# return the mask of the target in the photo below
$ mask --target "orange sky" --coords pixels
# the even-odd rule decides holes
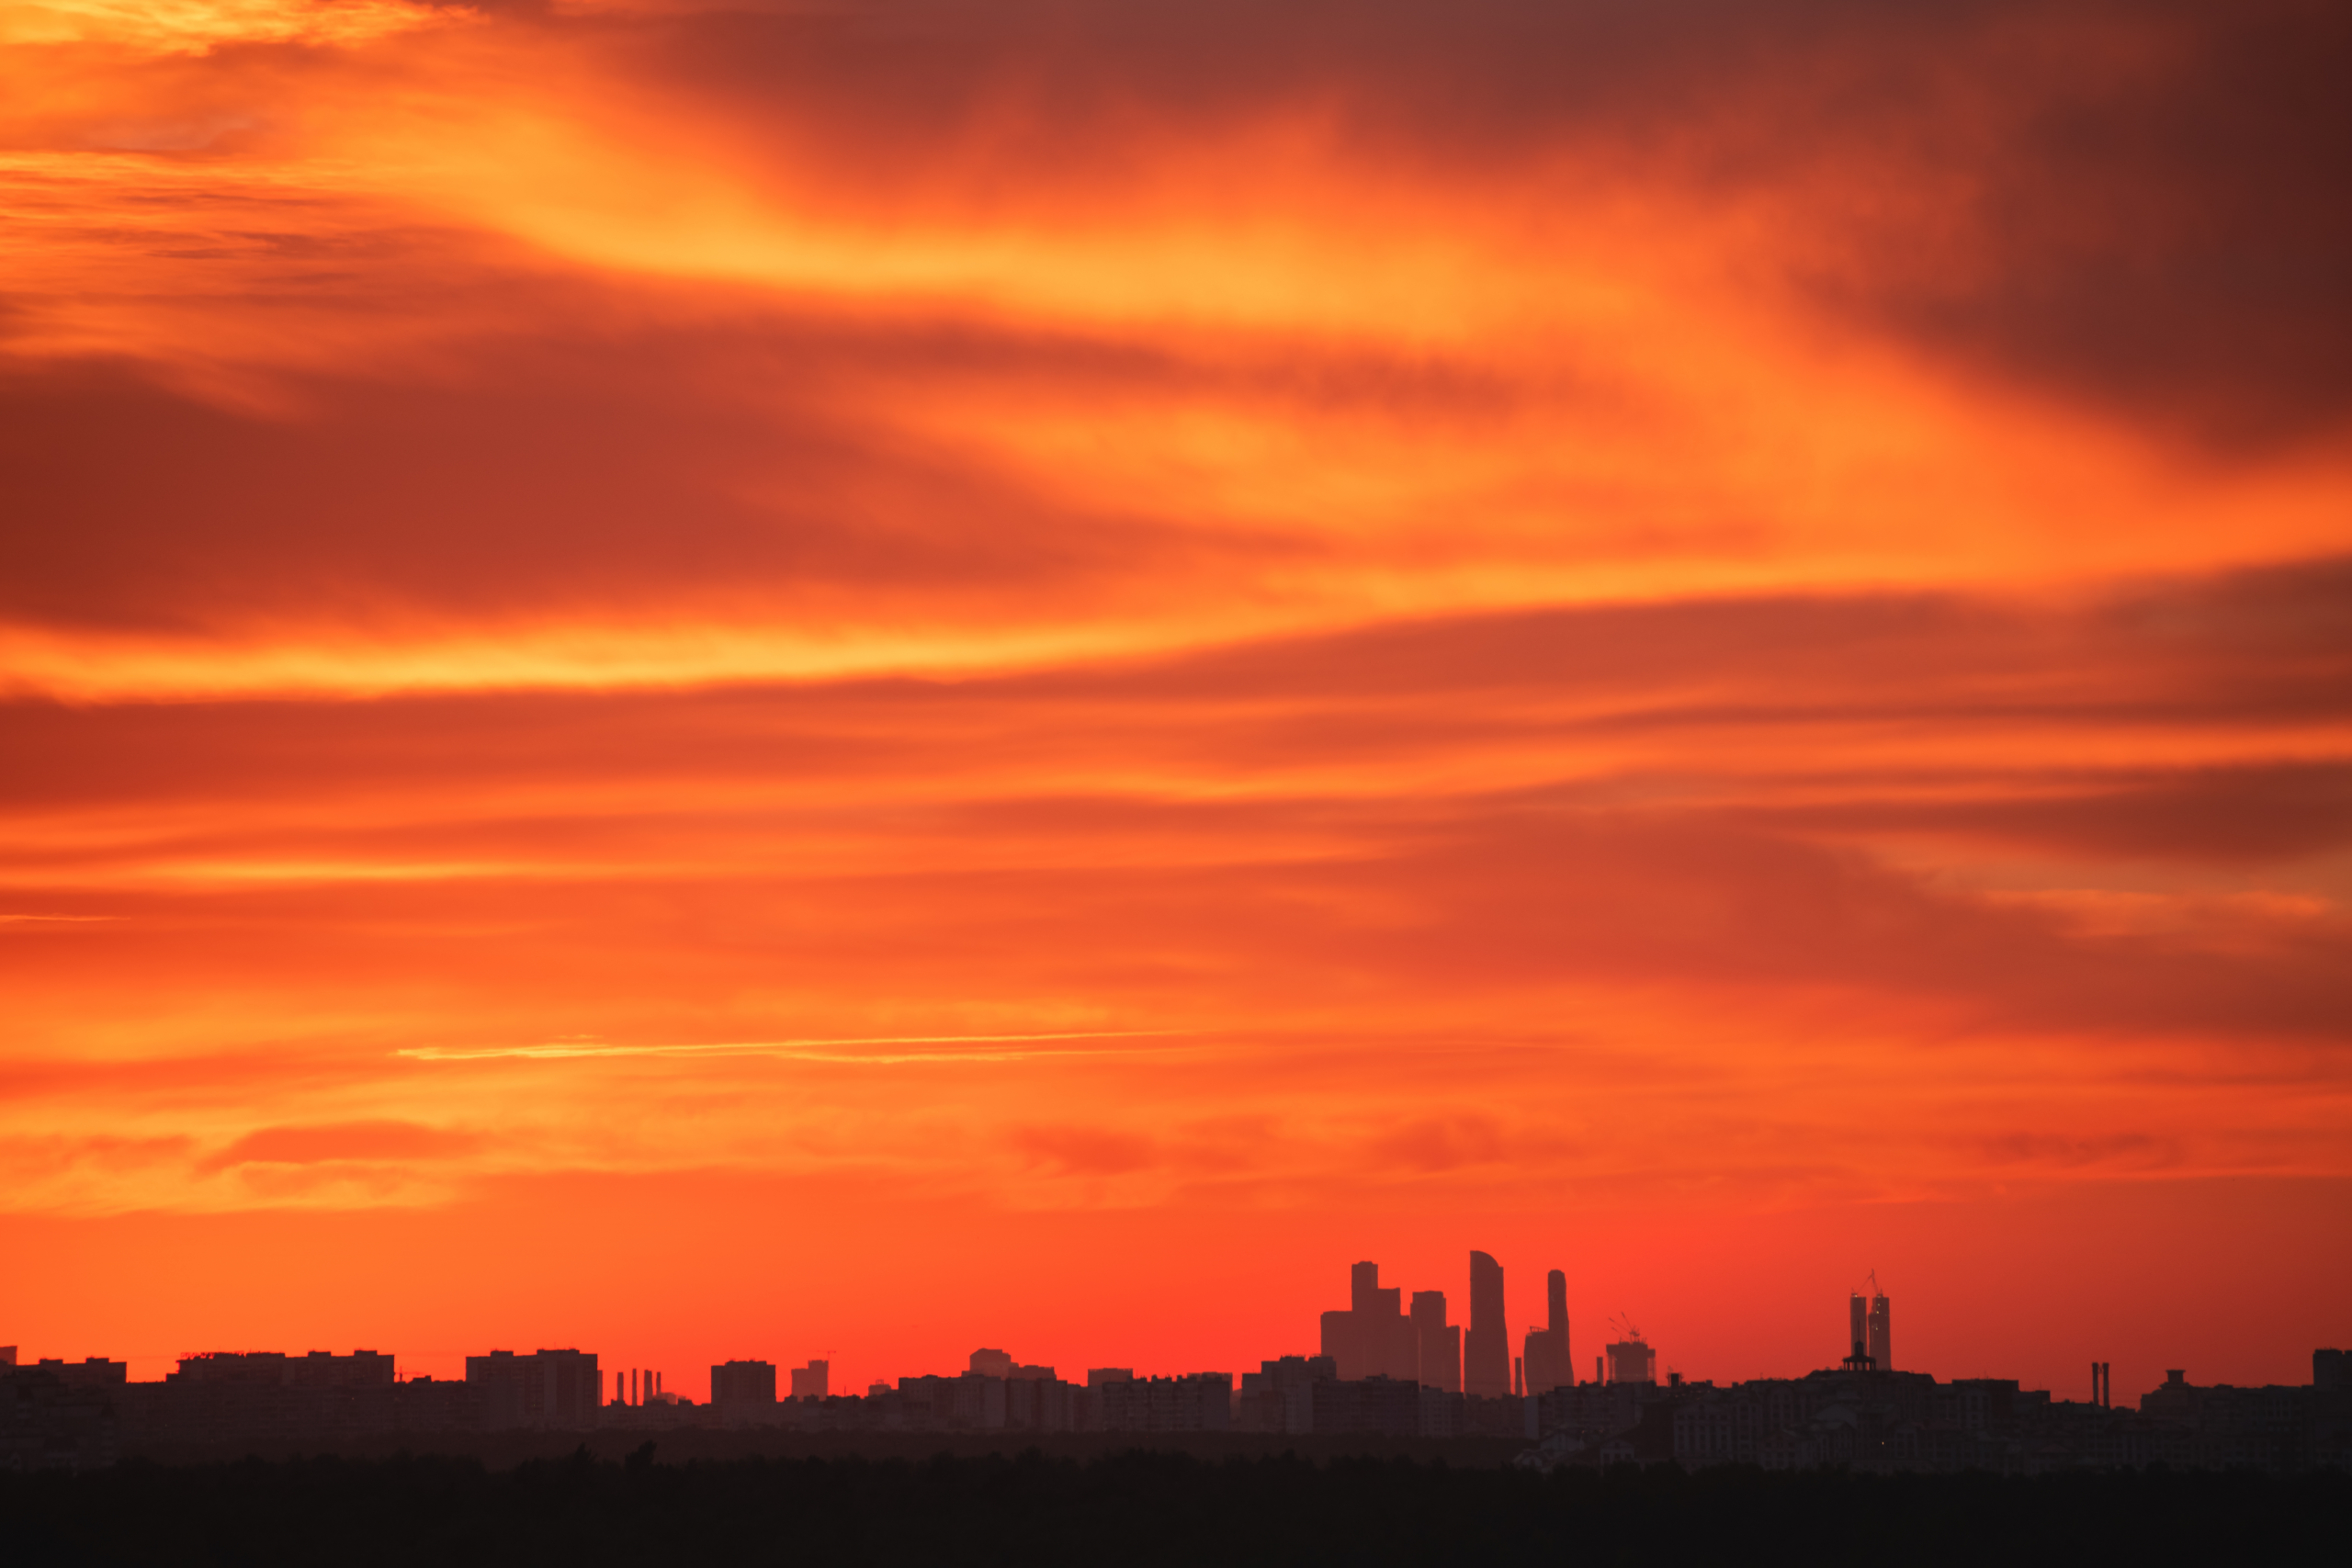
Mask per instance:
[[[1580,1366],[1623,1311],[1690,1377],[1796,1373],[1836,1359],[1847,1292],[1873,1267],[1897,1301],[1898,1365],[2082,1391],[2084,1361],[2116,1361],[2127,1398],[2180,1365],[2199,1381],[2298,1381],[2352,1330],[2352,351],[2343,18],[2318,6],[1546,4],[643,4],[0,3],[0,1340],[70,1357],[367,1345],[445,1374],[469,1350],[574,1343],[697,1393],[715,1359],[833,1357],[837,1384],[956,1367],[979,1343],[1061,1366],[1233,1371],[1306,1348],[1359,1257],[1465,1304],[1468,1248],[1503,1259],[1515,1334],[1566,1268]]]

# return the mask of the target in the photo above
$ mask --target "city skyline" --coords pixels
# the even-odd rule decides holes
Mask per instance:
[[[1507,1270],[1486,1250],[1466,1252],[1472,1329],[1452,1325],[1444,1292],[1385,1284],[1377,1258],[1348,1266],[1344,1305],[1317,1314],[1314,1350],[1265,1355],[1253,1371],[1027,1362],[1001,1344],[973,1348],[959,1369],[909,1371],[836,1389],[829,1358],[781,1369],[766,1358],[735,1357],[711,1367],[699,1401],[659,1368],[613,1365],[594,1348],[494,1348],[465,1359],[462,1380],[401,1374],[396,1356],[379,1349],[206,1352],[184,1358],[159,1381],[134,1380],[120,1359],[28,1357],[0,1345],[0,1471],[102,1471],[123,1458],[177,1458],[291,1444],[356,1452],[396,1442],[402,1451],[626,1431],[691,1432],[705,1446],[727,1435],[856,1446],[939,1437],[1011,1443],[1168,1443],[1307,1441],[1346,1446],[1410,1440],[1492,1463],[1499,1443],[1524,1471],[1611,1470],[1625,1464],[2017,1476],[2165,1467],[2298,1475],[2352,1467],[2352,1356],[2341,1345],[2311,1350],[2308,1380],[2251,1387],[2195,1380],[2187,1367],[2166,1368],[2163,1383],[2118,1404],[2110,1361],[2088,1361],[2086,1385],[2062,1394],[2008,1376],[1943,1377],[1895,1364],[1894,1301],[1873,1269],[1848,1298],[1838,1361],[1793,1377],[1688,1378],[1669,1365],[1628,1315],[1611,1321],[1590,1380],[1577,1380],[1564,1269],[1544,1272],[1541,1316],[1503,1388],[1496,1363],[1509,1331]]]
[[[1456,1298],[1445,1292],[1380,1284],[1380,1262],[1367,1258],[1347,1268],[1347,1307],[1324,1310],[1307,1334],[1230,1367],[1190,1363],[1157,1365],[1128,1356],[1114,1374],[1175,1378],[1213,1371],[1237,1379],[1249,1362],[1321,1356],[1338,1379],[1391,1378],[1436,1390],[1489,1397],[1536,1397],[1553,1387],[1593,1386],[1620,1381],[1731,1383],[1860,1364],[1951,1380],[2000,1375],[1987,1369],[1897,1365],[1890,1359],[1892,1298],[1871,1269],[1863,1289],[1849,1292],[1842,1324],[1825,1324],[1822,1348],[1815,1365],[1686,1372],[1670,1352],[1622,1314],[1605,1323],[1589,1323],[1579,1342],[1566,1310],[1566,1272],[1556,1269],[1543,1272],[1541,1305],[1520,1343],[1537,1349],[1561,1331],[1552,1382],[1515,1365],[1504,1389],[1466,1386],[1464,1325],[1449,1322]],[[795,1399],[880,1391],[902,1380],[983,1374],[999,1379],[1051,1378],[1092,1382],[1102,1371],[1040,1353],[1035,1345],[973,1348],[956,1365],[907,1366],[869,1377],[836,1369],[829,1356],[803,1353],[797,1367],[783,1353],[739,1346],[720,1362],[675,1368],[644,1366],[607,1352],[509,1348],[458,1352],[459,1380],[474,1380],[505,1358],[584,1354],[586,1369],[561,1397],[605,1405],[647,1405],[664,1399],[710,1406],[719,1404],[722,1374],[739,1378],[736,1398]],[[366,1382],[451,1381],[448,1352],[416,1359],[363,1347],[347,1353],[316,1349],[266,1352],[292,1365],[359,1366]],[[181,1352],[168,1359],[142,1356],[139,1376],[121,1355],[60,1356],[44,1348],[6,1346],[0,1353],[22,1365],[105,1363],[111,1376],[150,1382],[216,1354],[234,1360],[255,1352],[251,1347]],[[2112,1361],[2095,1359],[2080,1388],[2018,1380],[2019,1386],[2092,1404],[2113,1404]],[[1501,1292],[1499,1330],[1509,1332],[1509,1271],[1485,1251],[1472,1250],[1463,1279]],[[2163,1381],[2177,1383],[2188,1369],[2168,1364]]]

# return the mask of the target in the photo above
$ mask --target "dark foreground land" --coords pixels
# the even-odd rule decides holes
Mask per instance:
[[[107,1472],[0,1476],[0,1560],[14,1564],[806,1563],[814,1564],[1594,1564],[1803,1561],[1815,1564],[2352,1562],[2352,1478],[2333,1472],[2287,1479],[2255,1473],[2111,1473],[2020,1478],[1780,1474],[1725,1469],[1688,1475],[1670,1468],[1536,1474],[1402,1459],[1204,1458],[1140,1450],[1102,1457],[749,1458],[664,1463],[645,1449],[615,1461],[587,1451],[494,1471],[474,1458],[316,1459],[175,1465],[133,1461]]]
[[[1290,1453],[1318,1461],[1367,1456],[1444,1461],[1456,1469],[1505,1467],[1530,1446],[1522,1438],[1431,1438],[1215,1432],[1155,1434],[1148,1438],[1129,1433],[800,1433],[786,1429],[686,1427],[665,1429],[605,1428],[586,1434],[521,1430],[339,1437],[326,1449],[316,1439],[198,1444],[141,1440],[124,1443],[121,1457],[182,1466],[259,1457],[277,1461],[333,1452],[345,1459],[388,1459],[412,1453],[481,1460],[491,1471],[505,1471],[535,1460],[569,1459],[583,1442],[592,1454],[616,1460],[650,1442],[664,1467],[710,1461],[854,1458],[922,1461],[943,1454],[969,1460],[1034,1450],[1047,1459],[1091,1461],[1148,1447],[1151,1451],[1209,1461],[1274,1458]]]

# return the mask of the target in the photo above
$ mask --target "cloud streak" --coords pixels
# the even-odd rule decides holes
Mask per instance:
[[[746,1056],[841,1064],[885,1066],[1008,1062],[1087,1055],[1083,1050],[1050,1049],[1018,1051],[850,1052],[847,1047],[901,1045],[947,1046],[1058,1043],[1064,1041],[1148,1038],[1173,1032],[1134,1030],[1017,1034],[874,1037],[844,1039],[626,1044],[578,1042],[503,1046],[405,1047],[395,1054],[416,1060],[456,1062],[503,1059],[549,1061],[638,1056],[703,1057]]]

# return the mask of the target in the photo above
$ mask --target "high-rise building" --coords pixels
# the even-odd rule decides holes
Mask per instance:
[[[968,1361],[968,1371],[992,1377],[1004,1378],[1011,1376],[1013,1361],[1010,1354],[1002,1349],[983,1348],[971,1352]]]
[[[527,1357],[503,1350],[466,1358],[466,1382],[480,1389],[484,1428],[577,1428],[592,1425],[602,1403],[603,1386],[595,1355],[568,1348],[539,1350]]]
[[[1462,1393],[1462,1326],[1447,1324],[1447,1301],[1442,1292],[1418,1292],[1411,1298],[1411,1321],[1417,1343],[1417,1381],[1420,1385],[1450,1393]]]
[[[1410,1382],[1418,1376],[1419,1348],[1415,1326],[1401,1312],[1401,1288],[1379,1286],[1377,1262],[1364,1261],[1351,1266],[1350,1307],[1321,1314],[1321,1354],[1334,1359],[1341,1378],[1351,1381],[1372,1376],[1385,1376]]]
[[[1857,1291],[1849,1295],[1849,1330],[1846,1350],[1849,1358],[1868,1356],[1867,1304],[1865,1297]]]
[[[1503,1268],[1489,1255],[1476,1250],[1470,1254],[1471,1319],[1464,1344],[1464,1385],[1465,1393],[1482,1396],[1508,1396],[1511,1391],[1511,1356],[1505,1316]]]
[[[714,1412],[723,1423],[744,1424],[775,1418],[776,1380],[775,1365],[762,1360],[732,1360],[711,1368],[711,1402]]]
[[[790,1395],[794,1400],[809,1399],[823,1399],[829,1396],[829,1360],[813,1358],[806,1366],[790,1370]]]
[[[1527,1393],[1532,1397],[1575,1382],[1570,1354],[1565,1272],[1555,1269],[1546,1276],[1547,1319],[1545,1327],[1529,1330],[1525,1337],[1523,1360]]]
[[[1883,1372],[1893,1369],[1891,1347],[1891,1303],[1886,1295],[1876,1291],[1873,1274],[1873,1292],[1870,1300],[1866,1329],[1867,1352],[1877,1371]]]

